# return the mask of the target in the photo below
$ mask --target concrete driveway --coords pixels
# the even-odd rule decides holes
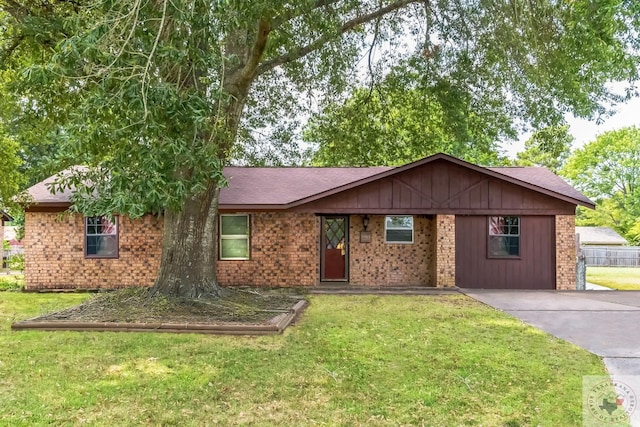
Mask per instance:
[[[562,339],[573,343],[603,358],[605,364],[611,375],[640,375],[640,291],[526,291],[506,290],[460,289],[463,293],[481,302],[514,316],[531,325]]]
[[[481,290],[463,289],[460,291],[477,300],[511,315],[531,325],[585,349],[603,358],[606,367],[615,384],[622,384],[620,390],[631,390],[634,397],[625,401],[637,403],[637,397],[640,393],[640,291],[547,291]],[[625,407],[632,427],[640,427],[640,413],[635,406]],[[585,410],[583,405],[583,423],[585,419]],[[630,396],[622,392],[621,396]]]

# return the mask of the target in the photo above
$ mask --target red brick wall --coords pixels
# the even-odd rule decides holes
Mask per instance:
[[[152,216],[131,220],[126,217],[119,217],[119,259],[84,259],[84,219],[78,215],[61,217],[59,213],[27,212],[25,218],[25,276],[27,289],[108,288],[152,285],[159,265],[161,253],[162,219]],[[313,286],[319,283],[320,218],[310,213],[267,212],[263,213],[251,213],[251,259],[244,261],[218,261],[218,281],[224,286]],[[370,216],[369,230],[372,235],[371,243],[360,243],[360,233],[363,229],[361,215],[351,215],[350,220],[350,284],[370,286],[399,285],[417,286],[422,285],[435,286],[437,281],[436,264],[436,247],[447,246],[455,255],[455,250],[445,244],[452,233],[445,225],[450,223],[448,216],[442,216],[443,242],[436,243],[436,220],[414,216],[414,244],[389,244],[384,242],[384,215]],[[575,248],[573,216],[558,216],[556,220],[557,244],[557,262],[556,269],[558,289],[571,289],[575,287]],[[443,286],[450,285],[445,279],[456,271],[445,267],[439,274]],[[443,265],[455,265],[448,259]]]
[[[60,213],[26,212],[25,217],[25,289],[52,289],[83,288],[87,289],[129,287],[134,286],[151,286],[155,279],[160,261],[161,251],[162,219],[154,216],[147,216],[133,220],[123,216],[118,218],[119,236],[119,259],[85,259],[84,254],[84,221],[82,215],[64,215]]]
[[[312,214],[304,213],[267,212],[263,213],[250,213],[250,219],[251,247],[250,260],[234,261],[218,261],[218,280],[221,285],[234,286],[269,286],[273,287],[310,286],[317,284],[319,276],[319,233],[320,227],[319,218]]]
[[[363,229],[362,220],[362,215],[351,215],[350,220],[350,283],[355,285],[376,286],[394,285],[419,286],[435,286],[434,272],[435,266],[435,227],[434,220],[414,216],[414,244],[395,244],[385,243],[385,215],[369,216],[370,220],[368,229],[371,233],[371,243],[360,243],[360,233]]]

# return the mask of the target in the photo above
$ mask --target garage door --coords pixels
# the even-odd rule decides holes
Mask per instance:
[[[512,233],[517,237],[518,251],[511,250],[511,254],[497,255],[495,250],[489,246],[496,241],[488,236],[492,221],[488,216],[458,216],[456,218],[456,285],[462,288],[511,289],[555,289],[555,220],[553,216],[519,216],[516,221],[511,217],[513,224],[517,224],[517,229],[512,226],[504,233]]]

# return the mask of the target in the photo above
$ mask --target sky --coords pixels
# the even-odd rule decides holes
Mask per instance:
[[[605,119],[602,123],[598,124],[594,121],[590,121],[582,119],[576,119],[571,115],[566,117],[567,122],[570,126],[570,132],[575,138],[573,148],[579,148],[591,141],[595,140],[596,136],[604,132],[634,125],[640,126],[640,98],[634,98],[624,104],[614,107],[616,114]],[[515,158],[515,154],[524,149],[524,142],[532,135],[528,133],[520,135],[519,141],[509,144],[505,144],[502,148],[511,158]]]

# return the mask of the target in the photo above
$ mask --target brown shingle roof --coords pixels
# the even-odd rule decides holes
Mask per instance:
[[[561,178],[545,168],[535,167],[506,167],[486,168],[474,165],[443,154],[439,154],[396,168],[382,167],[354,168],[298,168],[294,167],[280,168],[226,167],[224,173],[229,182],[229,187],[220,190],[220,208],[240,208],[244,206],[285,207],[304,203],[312,199],[320,198],[416,167],[421,166],[436,160],[443,159],[504,180],[574,203],[590,207],[594,206],[590,200],[572,187]],[[27,190],[37,204],[56,206],[70,203],[71,190],[60,193],[52,194],[46,186],[56,178],[53,176]]]
[[[232,167],[226,167],[224,173],[227,178],[230,186],[221,190],[220,205],[285,205],[367,178],[392,169],[388,167],[345,168],[272,168]]]
[[[544,167],[489,167],[488,169],[516,179],[556,193],[574,199],[581,201],[589,205],[593,205],[593,202],[565,181],[560,177]]]
[[[297,168],[293,167],[281,168],[225,167],[224,174],[228,179],[229,187],[221,189],[220,200],[220,205],[286,205],[307,197],[366,178],[391,169],[387,167],[351,168]],[[58,175],[68,173],[66,170],[30,187],[27,191],[36,203],[46,205],[56,205],[69,204],[72,190],[67,189],[63,192],[52,194],[49,188]]]
[[[70,203],[70,198],[73,192],[71,189],[65,189],[65,191],[53,193],[49,190],[49,187],[59,175],[67,173],[68,169],[50,177],[39,183],[34,185],[27,190],[28,194],[33,198],[33,202],[40,204],[61,204]]]

